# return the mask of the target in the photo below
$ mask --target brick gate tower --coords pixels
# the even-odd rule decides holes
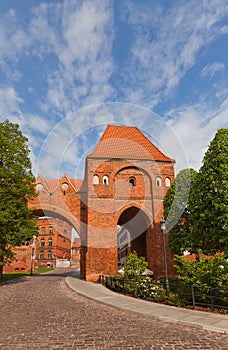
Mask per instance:
[[[118,232],[124,229],[129,233],[128,244],[128,252],[135,250],[148,261],[149,267],[154,273],[155,278],[164,276],[164,267],[162,238],[160,228],[160,221],[163,216],[163,199],[168,188],[174,179],[174,160],[162,153],[137,127],[117,126],[108,125],[93,152],[87,156],[86,161],[84,190],[81,194],[81,215],[81,242],[82,246],[81,267],[81,277],[91,281],[97,281],[99,274],[113,274],[117,272],[118,262]],[[168,261],[171,262],[172,256],[168,250]],[[170,265],[170,273],[172,274],[172,269]]]
[[[87,156],[85,167],[85,179],[69,179],[65,173],[61,179],[46,180],[39,174],[37,178],[37,185],[38,197],[30,201],[29,205],[34,211],[37,216],[46,215],[64,220],[74,228],[80,236],[81,244],[80,274],[81,278],[91,281],[97,281],[100,274],[116,274],[119,264],[123,262],[125,255],[134,250],[148,261],[150,270],[154,271],[154,278],[165,276],[162,235],[160,228],[160,221],[163,217],[163,199],[174,178],[174,160],[162,153],[137,127],[117,126],[108,125],[93,152]],[[167,259],[169,266],[169,275],[174,274],[171,251],[167,248]]]

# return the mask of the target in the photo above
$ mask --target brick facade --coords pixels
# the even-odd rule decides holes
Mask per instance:
[[[24,246],[17,247],[13,247],[12,250],[13,251],[15,255],[15,259],[11,262],[4,265],[4,273],[23,272],[30,272],[33,267],[32,264],[32,247],[28,245],[22,245]]]
[[[35,264],[40,267],[44,266],[48,266],[52,267],[56,265],[56,259],[70,259],[71,255],[71,231],[72,227],[67,223],[57,218],[50,218],[42,217],[38,219],[39,232],[39,236],[37,237],[36,252],[36,257]]]
[[[81,245],[80,238],[76,238],[73,243],[71,249],[71,266],[76,268],[80,268],[80,251]]]
[[[28,204],[34,209],[35,213],[53,216],[63,219],[74,227],[80,236],[81,242],[81,250],[80,269],[81,277],[89,281],[97,281],[100,274],[115,274],[118,268],[117,225],[126,227],[131,235],[131,249],[146,257],[149,264],[149,269],[153,270],[155,278],[165,276],[162,235],[160,228],[160,221],[163,217],[163,199],[168,188],[174,179],[174,161],[165,155],[146,138],[137,128],[117,126],[108,126],[93,152],[87,156],[85,168],[85,178],[81,180],[69,179],[66,174],[60,180],[44,180],[40,174],[37,178],[37,189],[40,195]],[[167,257],[170,275],[174,274],[172,255],[167,247]]]

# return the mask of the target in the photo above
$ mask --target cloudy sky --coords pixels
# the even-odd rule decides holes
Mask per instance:
[[[35,176],[39,171],[46,177],[57,177],[66,172],[72,177],[83,177],[84,158],[93,148],[108,123],[137,126],[156,144],[170,156],[176,159],[176,172],[183,168],[192,167],[198,170],[207,147],[219,128],[228,127],[228,0],[163,0],[83,0],[0,0],[0,119],[19,123],[22,131],[28,137]]]

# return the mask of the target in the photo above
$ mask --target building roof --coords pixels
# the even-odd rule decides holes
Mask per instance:
[[[46,185],[46,186],[50,192],[54,192],[59,186],[60,184],[65,175],[62,178],[62,179],[45,179],[39,174],[37,177],[37,183],[40,183]],[[84,179],[68,179],[64,180],[70,183],[71,183],[76,190],[76,192],[79,192],[81,189],[83,185],[84,181]]]
[[[100,139],[97,145],[92,153],[88,155],[88,158],[104,158],[144,160],[166,161],[171,162],[175,161],[170,158],[163,153],[136,127],[122,126],[108,125]]]
[[[75,188],[78,193],[80,191],[83,184],[84,179],[69,179],[71,183]]]
[[[45,179],[45,182],[48,187],[48,188],[52,193],[58,185],[59,181],[58,179]]]

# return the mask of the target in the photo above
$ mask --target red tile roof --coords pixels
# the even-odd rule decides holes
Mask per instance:
[[[77,192],[80,191],[82,185],[84,180],[82,179],[69,179],[70,181],[77,191]]]
[[[145,160],[168,161],[174,161],[159,150],[138,128],[134,127],[122,126],[118,126],[108,125],[94,150],[91,154],[88,155],[88,158],[105,158],[128,159],[140,159]]]

